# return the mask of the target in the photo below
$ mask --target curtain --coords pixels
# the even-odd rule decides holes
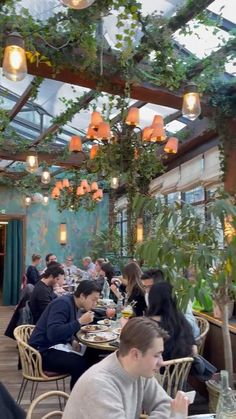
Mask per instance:
[[[22,220],[10,220],[7,225],[6,244],[6,249],[4,261],[3,293],[3,305],[16,305],[18,301],[21,282],[22,276],[22,270],[23,266],[22,262],[23,258],[23,224]]]

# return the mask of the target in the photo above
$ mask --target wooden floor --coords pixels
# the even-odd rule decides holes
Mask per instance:
[[[4,332],[9,321],[13,313],[14,308],[10,307],[0,306],[0,379],[13,397],[16,400],[19,390],[22,378],[21,370],[19,372],[17,366],[18,364],[18,354],[15,341],[9,338],[4,336]],[[36,414],[32,417],[35,419],[39,419],[50,410],[58,409],[58,399],[52,399],[47,402],[41,403],[36,411]],[[28,383],[24,396],[21,403],[22,408],[27,412],[30,402],[30,397],[31,383]],[[40,383],[37,391],[37,395],[41,394],[47,391],[56,389],[56,385],[53,381],[52,383]],[[69,378],[66,383],[66,391],[69,392]]]

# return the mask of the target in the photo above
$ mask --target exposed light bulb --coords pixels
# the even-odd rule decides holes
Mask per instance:
[[[3,75],[7,78],[13,81],[20,81],[25,77],[27,73],[27,69],[26,56],[24,46],[24,41],[20,34],[15,32],[8,36],[6,42],[6,46],[4,51],[3,66]]]
[[[113,177],[111,180],[110,184],[111,188],[116,189],[118,188],[119,184],[119,178],[117,177]]]
[[[193,121],[194,120],[201,114],[201,108],[199,94],[197,90],[197,87],[195,83],[190,83],[185,87],[184,92],[183,103],[182,108],[182,112],[183,116]]]
[[[38,168],[38,159],[37,155],[32,153],[26,157],[26,170],[31,173],[34,173]]]
[[[43,194],[43,202],[42,200],[43,205],[46,205],[44,206],[48,205],[49,200],[49,196],[45,194],[44,196]]]
[[[44,170],[41,175],[41,182],[44,184],[49,184],[51,179],[50,172],[48,170]]]
[[[61,3],[66,6],[70,8],[79,10],[80,9],[84,9],[92,5],[95,1],[96,0],[61,0]]]
[[[28,206],[30,205],[32,201],[30,196],[26,196],[25,199],[25,205]]]

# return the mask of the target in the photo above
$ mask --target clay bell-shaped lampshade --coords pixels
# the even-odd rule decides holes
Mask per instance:
[[[131,107],[128,112],[128,114],[125,121],[126,124],[131,126],[135,126],[139,125],[139,109],[135,107]]]
[[[182,110],[182,115],[192,121],[196,119],[200,114],[201,112],[201,108],[199,95],[196,84],[192,82],[190,82],[185,86],[184,91],[183,101]]]
[[[57,181],[56,181],[55,185],[57,189],[58,188],[59,190],[63,189],[63,184],[61,180]]]
[[[101,189],[99,189],[95,192],[94,193],[92,197],[92,199],[98,202],[102,200],[103,196],[103,190]]]
[[[163,141],[166,139],[166,135],[165,133],[164,126],[160,123],[158,123],[153,126],[153,131],[150,137],[150,141],[152,142],[156,142]]]
[[[78,136],[72,136],[70,140],[69,147],[69,151],[72,152],[76,153],[82,151],[82,145],[81,138]]]
[[[161,124],[164,128],[164,121],[162,116],[160,115],[155,115],[153,119],[152,124],[152,125],[150,126],[155,127],[156,124]]]
[[[66,6],[70,8],[80,10],[78,9],[83,9],[87,8],[92,5],[95,1],[96,0],[61,0],[61,3]]]
[[[96,156],[98,152],[99,148],[99,145],[95,144],[94,146],[93,144],[90,150],[90,159],[93,160]]]
[[[167,153],[176,154],[178,150],[178,138],[174,137],[170,137],[167,142],[164,148],[164,151]]]
[[[44,169],[42,172],[41,177],[41,182],[44,184],[49,184],[51,179],[51,177],[50,173],[48,169]]]
[[[110,125],[108,123],[102,122],[99,125],[97,133],[97,138],[103,140],[109,140],[111,137]]]
[[[77,196],[81,196],[85,194],[84,188],[82,186],[78,186],[76,192],[76,194]]]
[[[4,49],[3,66],[2,64],[3,70],[3,75],[10,80],[15,81],[21,81],[26,76],[27,72],[27,67],[24,41],[21,35],[17,32],[13,32],[7,37],[5,51]]]
[[[38,159],[37,154],[36,152],[32,150],[26,158],[26,170],[30,173],[35,173],[38,168]]]
[[[91,118],[90,126],[93,130],[95,128],[97,129],[99,125],[99,124],[103,122],[103,119],[100,113],[96,111],[94,111],[93,113],[92,111]]]
[[[65,179],[62,180],[62,184],[63,188],[69,188],[70,187],[69,180],[65,178]]]
[[[97,182],[92,182],[91,185],[91,192],[96,192],[98,190],[98,186]]]
[[[153,128],[149,127],[145,127],[142,132],[142,141],[151,141],[151,136],[153,132]]]
[[[92,139],[97,139],[97,131],[90,125],[92,124],[89,124],[86,135],[86,138],[90,139],[94,140]]]
[[[55,186],[52,191],[51,193],[51,197],[54,199],[57,199],[60,195],[60,190]]]
[[[84,189],[86,190],[88,187],[89,186],[88,183],[87,179],[83,179],[82,181],[81,179],[81,183],[80,186]]]

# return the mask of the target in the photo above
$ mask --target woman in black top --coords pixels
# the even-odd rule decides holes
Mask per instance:
[[[125,266],[123,270],[123,278],[121,279],[122,283],[118,291],[115,284],[112,284],[111,289],[113,291],[117,298],[120,298],[121,294],[126,295],[127,299],[127,303],[134,303],[133,309],[135,316],[142,316],[145,314],[147,306],[145,300],[145,294],[143,286],[141,280],[142,271],[137,263],[132,261]],[[125,290],[125,293],[122,291]]]
[[[159,323],[160,327],[167,331],[170,337],[165,341],[164,346],[163,359],[167,360],[195,355],[197,353],[197,349],[190,324],[188,322],[182,312],[178,310],[175,297],[172,293],[172,287],[168,282],[164,281],[162,282],[158,282],[153,285],[149,293],[149,306],[147,315],[155,320]]]
[[[41,256],[37,254],[33,254],[32,257],[32,264],[28,266],[26,273],[27,279],[27,283],[30,284],[35,285],[38,280],[39,280],[40,276],[39,272],[36,267],[40,262],[41,260]]]

